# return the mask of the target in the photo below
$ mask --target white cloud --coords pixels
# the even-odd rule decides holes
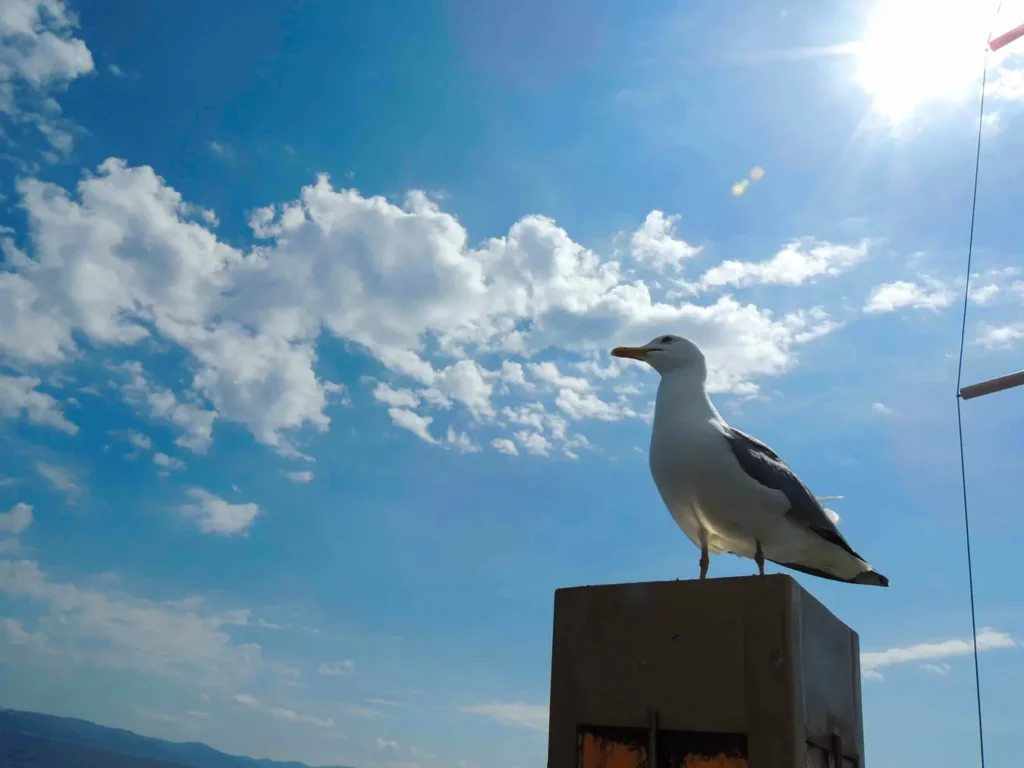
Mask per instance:
[[[519,444],[528,452],[535,455],[546,456],[550,454],[551,444],[549,440],[539,433],[525,430],[519,430],[514,435]]]
[[[232,504],[200,488],[193,488],[188,491],[189,495],[197,500],[198,504],[185,504],[180,509],[181,513],[188,517],[196,519],[202,532],[226,535],[244,534],[261,511],[255,503]]]
[[[524,727],[540,731],[547,731],[548,725],[548,705],[535,705],[517,702],[492,703],[472,705],[459,707],[462,712],[488,717],[504,725]]]
[[[877,652],[862,652],[861,657],[861,665],[865,678],[876,680],[884,679],[879,669],[889,666],[917,662],[933,662],[953,657],[969,655],[973,653],[973,645],[970,639],[955,639],[932,643],[924,643],[906,647],[897,647]],[[1009,634],[990,628],[983,628],[977,632],[977,644],[979,652],[1016,647],[1016,642]]]
[[[913,308],[937,310],[947,307],[952,303],[954,296],[951,290],[940,282],[933,280],[925,280],[923,284],[905,281],[898,281],[879,285],[872,290],[863,310],[868,313],[881,313],[890,312],[903,308]]]
[[[77,434],[79,427],[66,419],[57,401],[50,395],[37,391],[36,387],[41,383],[39,379],[27,376],[15,377],[0,375],[0,418],[18,418],[23,414],[31,423],[54,428],[72,435]]]
[[[446,445],[461,453],[475,453],[481,450],[468,434],[464,432],[458,432],[449,426],[445,441]]]
[[[590,392],[592,388],[589,382],[585,378],[569,376],[562,374],[553,362],[547,361],[539,363],[530,363],[527,367],[534,378],[555,389],[565,389],[580,393]]]
[[[410,431],[421,439],[429,443],[435,443],[438,441],[429,433],[429,426],[434,421],[432,417],[423,416],[407,409],[392,407],[388,411],[390,417],[395,425]]]
[[[63,467],[40,461],[37,461],[34,466],[37,473],[50,482],[54,489],[70,496],[74,496],[83,490],[75,478],[72,472]]]
[[[291,709],[275,706],[267,706],[254,696],[247,693],[239,693],[232,696],[235,702],[251,709],[257,710],[280,720],[293,723],[304,723],[327,729],[332,729],[335,725],[333,718],[323,718],[306,714],[300,714]]]
[[[349,659],[341,661],[329,663],[327,662],[321,663],[318,668],[318,674],[326,676],[346,676],[355,673],[355,662]]]
[[[473,358],[486,354],[523,355],[550,349],[590,359],[618,343],[639,343],[667,330],[690,336],[707,351],[715,391],[756,391],[755,378],[782,374],[795,364],[795,348],[837,327],[820,309],[780,314],[724,297],[709,305],[670,302],[660,289],[626,276],[618,263],[581,246],[550,219],[532,215],[515,222],[505,235],[471,248],[461,223],[420,192],[409,192],[402,206],[332,186],[325,175],[302,190],[298,200],[255,211],[251,223],[264,244],[245,253],[219,240],[200,213],[148,167],[132,168],[112,157],[77,185],[77,198],[55,185],[24,178],[17,187],[30,221],[27,255],[8,244],[10,272],[0,275],[0,345],[15,362],[55,363],[83,353],[83,347],[131,347],[152,335],[187,352],[192,380],[174,391],[151,381],[136,363],[124,395],[182,432],[179,443],[199,452],[209,446],[215,418],[241,423],[261,442],[286,455],[296,455],[295,433],[301,429],[325,430],[328,387],[315,373],[317,340],[324,331],[374,356],[380,364],[424,389],[376,389],[396,423],[438,446],[447,442],[430,435],[428,418],[411,411],[417,398],[436,408],[460,403],[479,422],[496,418],[495,386],[524,386],[519,362],[489,371]],[[685,250],[671,236],[671,220],[654,216],[641,249],[650,258],[681,258]],[[580,381],[558,389],[583,390]]]
[[[398,408],[416,408],[419,404],[419,398],[412,390],[406,389],[396,389],[381,381],[374,389],[372,394],[377,401]]]
[[[397,751],[399,748],[399,744],[394,740],[390,740],[379,737],[375,740],[379,749]]]
[[[608,403],[591,393],[580,394],[570,389],[562,389],[558,394],[555,401],[557,407],[567,414],[572,420],[596,419],[604,421],[612,421],[635,415],[631,409]]]
[[[22,621],[10,618],[2,618],[0,622],[0,632],[12,645],[26,647],[36,651],[45,651],[49,648],[46,636],[40,633],[33,633],[26,631]]]
[[[491,445],[499,452],[509,455],[518,455],[518,451],[513,441],[506,438],[497,438],[491,441]]]
[[[173,602],[157,602],[117,592],[53,581],[32,561],[0,561],[0,589],[12,599],[31,601],[45,607],[45,613],[37,622],[37,633],[46,638],[49,652],[62,654],[75,661],[101,666],[136,670],[141,672],[187,678],[207,684],[229,684],[251,679],[265,667],[259,646],[234,643],[225,628],[240,623],[240,611],[218,612],[205,609],[203,600],[196,598]]]
[[[56,81],[67,81],[92,71],[94,66],[91,54],[83,41],[70,36],[76,24],[74,17],[63,0],[6,0],[0,7],[0,81],[8,81],[17,78],[23,79],[33,86],[40,87]]]
[[[271,715],[279,719],[291,722],[307,723],[321,728],[330,729],[334,727],[335,723],[333,718],[322,718],[307,714],[299,714],[292,710],[278,707],[271,707],[268,711]]]
[[[494,388],[489,379],[495,376],[471,360],[461,360],[437,373],[433,380],[434,386],[446,395],[459,402],[463,403],[474,417],[479,418],[494,415],[490,399]]]
[[[676,226],[679,219],[679,215],[667,216],[661,211],[655,210],[649,213],[640,227],[631,235],[629,243],[630,253],[634,259],[658,271],[663,271],[669,268],[679,270],[683,261],[699,254],[701,249],[676,238]]]
[[[205,453],[212,441],[213,424],[217,415],[215,411],[207,410],[196,397],[184,402],[180,401],[171,390],[154,385],[146,376],[140,363],[136,361],[130,361],[120,365],[119,370],[128,376],[129,380],[123,387],[123,392],[129,401],[140,406],[145,405],[152,417],[169,423],[185,433],[176,440],[177,445],[187,448],[197,453]]]
[[[986,93],[994,98],[1007,101],[1024,101],[1024,68],[1003,67],[998,69],[993,80],[986,85]]]
[[[185,465],[183,461],[179,459],[160,452],[158,452],[153,455],[153,461],[157,466],[167,470],[180,470],[185,468]]]
[[[872,411],[883,416],[890,416],[894,413],[892,408],[880,402],[872,402],[871,407]]]
[[[948,663],[936,664],[929,663],[921,665],[922,670],[935,674],[944,676],[945,675],[952,671],[952,667]]]
[[[91,54],[83,41],[72,36],[77,21],[64,0],[5,0],[0,6],[0,117],[19,130],[40,134],[55,151],[66,155],[72,149],[74,124],[60,116],[60,106],[49,93],[58,91],[71,81],[93,70],[94,64]],[[22,172],[38,169],[37,164],[18,158]],[[47,162],[58,162],[59,155],[47,149],[40,154]],[[12,146],[19,144],[0,127],[0,133]]]
[[[289,471],[285,473],[286,477],[294,482],[301,483],[308,483],[315,477],[311,471]]]
[[[757,263],[753,262],[727,261],[708,270],[699,281],[702,288],[712,288],[730,285],[740,287],[755,284],[799,285],[816,277],[836,275],[846,271],[867,258],[869,242],[865,241],[853,246],[819,241],[812,238],[801,238],[788,244],[768,261]]]
[[[23,532],[33,522],[33,507],[25,503],[18,502],[8,511],[0,514],[0,534],[9,534],[17,536]]]
[[[235,155],[233,149],[228,145],[222,142],[216,141],[210,141],[207,146],[210,152],[214,155],[221,158],[228,159],[232,158]]]
[[[987,325],[983,327],[982,331],[975,341],[976,344],[980,344],[991,350],[1009,349],[1018,341],[1024,338],[1024,324],[1013,324],[1002,326],[993,326]]]
[[[1001,290],[999,285],[993,283],[971,287],[969,294],[970,300],[981,305],[987,305]]]
[[[121,436],[134,447],[141,451],[147,451],[152,449],[152,440],[145,434],[135,430],[128,430]]]

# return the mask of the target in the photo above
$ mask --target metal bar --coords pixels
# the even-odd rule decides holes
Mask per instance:
[[[657,768],[657,750],[658,724],[659,717],[657,710],[650,710],[648,714],[649,727],[648,740],[647,768]]]
[[[830,745],[830,755],[832,768],[844,768],[843,764],[844,752],[842,735],[837,730],[831,734]]]
[[[990,394],[1019,386],[1024,385],[1024,371],[1019,371],[1014,373],[962,387],[959,394],[962,399],[966,400]]]
[[[1024,36],[1024,23],[995,38],[990,42],[989,47],[991,51],[996,51],[1023,36]]]

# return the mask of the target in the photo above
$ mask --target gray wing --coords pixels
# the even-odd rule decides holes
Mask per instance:
[[[809,490],[789,467],[766,445],[741,431],[723,424],[721,430],[742,469],[752,478],[766,487],[782,492],[789,499],[790,507],[785,516],[793,522],[801,525],[822,538],[838,546],[856,558],[862,559],[850,546]]]

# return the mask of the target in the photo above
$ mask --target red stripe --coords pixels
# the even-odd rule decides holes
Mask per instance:
[[[1024,22],[1021,25],[1007,32],[992,40],[989,46],[991,51],[996,51],[1023,36],[1024,36]]]

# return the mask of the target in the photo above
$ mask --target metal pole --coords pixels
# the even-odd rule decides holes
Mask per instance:
[[[959,394],[962,399],[966,400],[990,394],[1019,386],[1024,385],[1024,371],[1019,371],[1014,373],[962,387]]]

